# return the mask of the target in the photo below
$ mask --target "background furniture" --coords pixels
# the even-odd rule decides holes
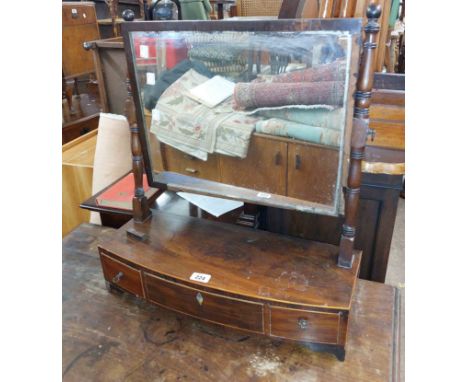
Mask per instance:
[[[106,293],[97,252],[97,238],[113,234],[114,230],[84,223],[63,240],[63,337],[62,377],[65,382],[88,380],[150,380],[156,377],[167,380],[210,381],[279,380],[296,381],[312,376],[321,381],[398,381],[400,353],[400,328],[399,291],[390,286],[364,281],[358,281],[349,331],[347,358],[345,362],[338,362],[329,354],[310,351],[305,345],[283,342],[251,334],[241,333],[211,325],[155,307],[126,294]]]
[[[91,76],[94,72],[94,63],[92,54],[83,50],[83,43],[88,40],[100,39],[94,3],[90,2],[63,2],[62,7],[62,114],[62,143],[65,143],[95,128],[97,124],[99,109],[99,97],[93,90],[93,85],[90,81]],[[87,85],[82,86],[79,81],[80,76]]]
[[[62,4],[62,69],[65,79],[74,78],[94,72],[94,64],[92,54],[83,50],[83,43],[86,41],[96,40],[100,38],[94,3],[90,2],[66,2]]]
[[[404,166],[405,158],[404,154],[405,144],[405,74],[400,74],[376,73],[375,77],[374,90],[372,94],[372,105],[370,111],[370,127],[375,130],[375,138],[369,142],[366,151],[366,157],[369,162],[373,162],[375,165],[367,165],[366,170],[369,172],[385,172],[389,174],[404,174]],[[384,166],[385,168],[378,169],[379,163],[391,163],[393,167]]]
[[[211,6],[212,4],[213,12],[217,11],[216,12],[216,18],[219,20],[224,19],[224,15],[227,6],[233,6],[236,4],[236,0],[210,0]]]
[[[89,221],[90,212],[79,208],[80,203],[92,195],[92,186],[93,166],[97,135],[97,130],[94,130],[62,146],[62,235],[63,237],[81,223]]]
[[[85,44],[85,49],[91,50],[94,58],[94,62],[103,112],[124,115],[124,106],[127,95],[127,91],[125,81],[127,74],[127,66],[122,37],[90,41]]]
[[[68,118],[64,119],[62,126],[62,145],[63,145],[93,130],[97,129],[99,121],[99,111],[91,114],[81,116],[77,119],[73,118]],[[63,110],[68,109],[68,107],[65,103]],[[74,100],[79,102],[82,100],[78,100]]]
[[[103,39],[106,38],[117,37],[120,33],[120,26],[123,21],[122,18],[122,12],[127,9],[131,9],[135,14],[136,18],[144,19],[143,6],[143,0],[92,0],[95,4],[98,25],[99,25],[100,34]]]
[[[247,17],[260,16],[279,16],[279,18],[335,18],[354,17],[365,18],[366,9],[371,3],[380,5],[382,10],[382,15],[378,21],[380,29],[375,64],[375,71],[380,72],[384,69],[386,53],[391,39],[391,31],[389,27],[389,19],[392,2],[401,0],[289,0],[285,1],[277,0],[237,0],[237,4],[235,16]],[[402,6],[404,10],[404,1]]]

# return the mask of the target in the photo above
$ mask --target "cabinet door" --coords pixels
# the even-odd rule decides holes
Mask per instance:
[[[333,205],[336,184],[339,159],[339,150],[331,148],[308,144],[294,143],[288,143],[288,171],[287,196],[327,205]]]
[[[287,143],[277,139],[254,135],[250,143],[247,157],[243,159],[224,156],[220,156],[221,182],[236,186],[250,188],[259,191],[282,195],[286,195]]]
[[[215,181],[219,181],[219,161],[217,155],[209,155],[206,162],[167,145],[163,145],[163,155],[165,160],[166,166],[165,170],[203,179]]]

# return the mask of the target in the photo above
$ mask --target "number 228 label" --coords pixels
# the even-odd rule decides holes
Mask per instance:
[[[211,278],[211,275],[207,274],[199,273],[195,272],[190,276],[190,280],[196,281],[204,283],[208,283]]]

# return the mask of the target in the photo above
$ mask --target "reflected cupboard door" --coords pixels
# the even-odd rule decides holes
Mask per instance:
[[[241,187],[251,188],[258,191],[281,195],[286,195],[287,146],[287,142],[255,135],[251,139],[247,157],[243,159],[224,156],[220,156],[221,182]]]
[[[288,183],[287,196],[327,205],[332,205],[334,201],[335,189],[337,180],[339,159],[339,150],[322,146],[313,146],[308,144],[294,143],[288,143]]]

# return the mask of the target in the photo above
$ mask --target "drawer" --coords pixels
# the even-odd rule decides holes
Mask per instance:
[[[144,296],[140,271],[110,257],[101,253],[100,255],[103,272],[106,280],[135,295],[140,297]]]
[[[167,165],[166,171],[176,172],[185,175],[213,181],[220,181],[219,168],[219,160],[217,155],[210,154],[207,161],[203,161],[167,145],[164,145],[163,154],[165,157],[166,167]]]
[[[340,325],[340,315],[337,313],[333,313],[309,311],[275,307],[271,307],[271,335],[279,337],[301,341],[307,341],[331,344],[337,344],[338,340]]]
[[[179,312],[201,319],[235,328],[263,333],[263,304],[256,303],[224,296],[217,294],[210,293],[182,285],[151,275],[144,273],[144,281],[147,299],[154,303]]]

